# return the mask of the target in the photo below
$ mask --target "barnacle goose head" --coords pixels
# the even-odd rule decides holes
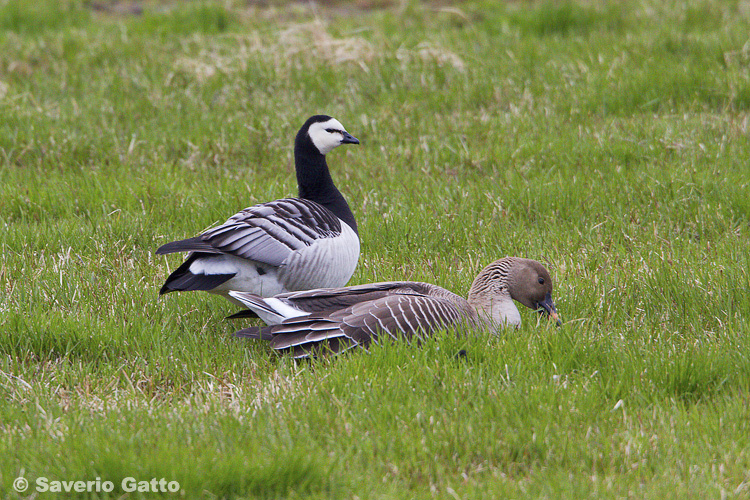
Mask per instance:
[[[359,140],[354,137],[346,131],[342,124],[336,119],[326,115],[315,115],[308,119],[300,131],[302,138],[306,135],[318,151],[324,155],[341,144],[359,144]]]

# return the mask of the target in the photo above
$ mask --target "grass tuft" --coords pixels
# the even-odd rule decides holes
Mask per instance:
[[[84,7],[83,3],[77,0],[66,0],[58,2],[20,2],[8,1],[0,5],[0,29],[9,31],[19,35],[28,36],[40,35],[46,32],[84,26],[91,21],[90,12]]]

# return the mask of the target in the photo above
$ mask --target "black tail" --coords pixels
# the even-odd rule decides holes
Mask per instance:
[[[240,338],[257,339],[269,341],[273,338],[271,331],[271,327],[259,327],[249,327],[238,331],[233,334],[235,337]]]
[[[230,319],[251,318],[259,318],[259,316],[253,311],[249,309],[245,309],[245,310],[238,311],[238,312],[225,317],[225,319]]]
[[[235,273],[227,274],[193,274],[189,269],[194,260],[202,255],[200,254],[193,254],[181,265],[174,271],[169,276],[160,290],[160,295],[175,291],[184,291],[201,290],[206,291],[211,290],[235,276]]]
[[[207,253],[220,253],[219,251],[208,243],[202,240],[200,236],[172,242],[171,242],[161,246],[156,250],[156,254],[160,255],[180,252],[197,251]]]

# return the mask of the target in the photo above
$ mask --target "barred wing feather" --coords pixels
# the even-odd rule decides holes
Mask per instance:
[[[160,254],[189,251],[227,254],[260,262],[279,267],[292,252],[313,244],[317,239],[335,237],[341,235],[342,229],[340,220],[331,211],[316,203],[300,198],[286,198],[249,207],[234,215],[221,225],[206,231],[198,237],[170,243],[159,248],[156,253]]]
[[[423,339],[438,329],[473,320],[460,306],[444,298],[419,295],[409,295],[398,294],[387,296],[341,309],[327,315],[314,314],[289,319],[278,325],[257,329],[260,336],[261,330],[271,335],[271,346],[278,351],[303,347],[306,353],[316,344],[326,342],[331,350],[337,353],[342,342],[348,347],[355,345],[367,346],[372,341],[377,342],[382,334],[392,339],[405,338]],[[330,339],[337,339],[335,349]]]
[[[463,299],[439,287],[427,283],[403,281],[391,281],[337,288],[319,289],[285,293],[275,297],[286,302],[295,308],[308,313],[326,313],[344,309],[356,305],[355,314],[360,314],[363,308],[368,308],[375,300],[394,295],[413,296],[423,296],[435,294],[441,291],[459,300]]]

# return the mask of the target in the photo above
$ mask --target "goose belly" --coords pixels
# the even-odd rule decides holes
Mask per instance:
[[[346,224],[342,222],[342,231],[339,236],[331,238],[321,238],[311,245],[292,253],[279,268],[279,278],[284,287],[291,291],[296,291],[320,288],[335,288],[345,286],[355,271],[360,251],[360,243],[357,234]]]

